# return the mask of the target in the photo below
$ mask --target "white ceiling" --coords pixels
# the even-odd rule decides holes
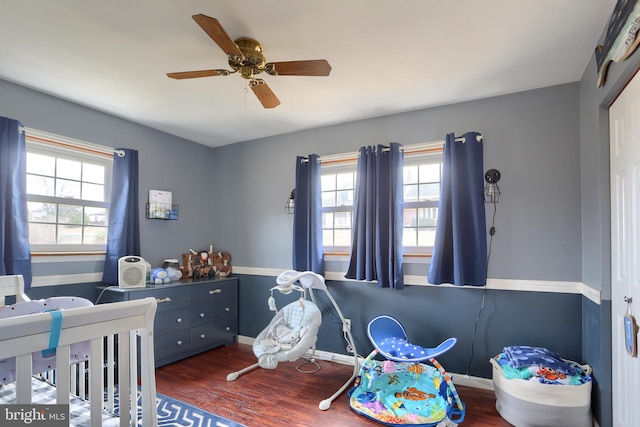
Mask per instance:
[[[212,147],[277,134],[577,81],[581,78],[615,4],[615,0],[268,0],[2,0],[0,7],[0,78]],[[263,46],[266,59],[271,62],[326,58],[333,68],[329,77],[263,76],[282,104],[265,111],[239,75],[177,80],[167,78],[165,73],[228,67],[226,55],[190,16],[200,13],[217,18],[232,39],[243,36],[257,39]]]

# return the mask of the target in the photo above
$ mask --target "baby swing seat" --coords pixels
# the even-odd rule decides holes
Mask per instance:
[[[449,375],[435,357],[451,349],[456,344],[457,338],[449,338],[436,347],[428,348],[413,344],[407,339],[406,333],[399,321],[389,315],[381,315],[369,322],[367,332],[369,338],[375,348],[367,357],[363,363],[353,388],[349,392],[349,404],[355,412],[388,426],[402,426],[406,425],[429,427],[461,424],[464,419],[465,408],[458,395]],[[383,361],[374,359],[379,354],[387,359]]]
[[[286,270],[276,278],[277,287],[271,288],[271,296],[268,300],[269,309],[276,312],[268,326],[259,333],[253,344],[253,351],[259,362],[227,375],[227,381],[235,381],[239,376],[258,368],[273,369],[277,367],[280,362],[287,362],[303,357],[320,369],[320,365],[314,359],[315,355],[317,335],[322,321],[322,314],[315,301],[322,302],[316,295],[324,295],[331,303],[342,324],[343,335],[348,344],[348,351],[352,353],[354,358],[354,368],[351,376],[334,394],[320,402],[318,406],[320,410],[327,410],[331,404],[342,392],[346,390],[356,377],[359,369],[359,362],[350,326],[326,285],[324,277],[311,271],[304,271]],[[301,297],[279,310],[276,309],[273,293],[274,289],[286,295],[295,290],[301,292]],[[312,373],[317,371],[303,371],[299,372]],[[311,353],[310,359],[305,355]],[[306,299],[307,295],[311,300]]]
[[[253,347],[254,353],[258,359],[259,366],[266,369],[275,369],[279,362],[290,361],[297,359],[314,346],[317,338],[317,333],[322,321],[321,314],[317,306],[308,300],[299,300],[290,303],[279,311],[264,330],[256,337]]]

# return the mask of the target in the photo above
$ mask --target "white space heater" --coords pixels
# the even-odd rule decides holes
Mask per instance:
[[[146,271],[145,260],[138,256],[124,256],[119,259],[118,264],[118,286],[121,288],[134,288],[145,287]]]

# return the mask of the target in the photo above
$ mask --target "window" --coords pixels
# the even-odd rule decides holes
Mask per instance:
[[[404,201],[403,224],[403,249],[405,253],[431,253],[435,240],[435,230],[438,217],[438,210],[440,195],[440,187],[442,163],[442,156],[440,152],[436,155],[424,155],[406,156],[403,171],[403,187]]]
[[[440,185],[442,169],[442,154],[441,145],[430,144],[429,148],[405,147],[403,174],[404,199],[403,228],[403,248],[405,253],[431,254],[435,239],[435,229],[438,217],[438,209],[440,194]],[[322,214],[323,244],[325,252],[349,252],[351,244],[351,228],[353,221],[357,159],[349,160],[324,161],[322,167],[321,189],[322,193]]]
[[[355,184],[356,172],[347,170],[324,174],[323,172],[321,179],[322,205],[322,214],[323,246],[335,250],[347,250],[351,245],[351,228],[353,221],[353,210],[355,191]]]
[[[104,251],[106,247],[112,165],[113,161],[112,155],[72,144],[61,137],[47,135],[47,138],[37,137],[27,132],[27,144],[26,171],[29,238],[32,252],[77,252]]]

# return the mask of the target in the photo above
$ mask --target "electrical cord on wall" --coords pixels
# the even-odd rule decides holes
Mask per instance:
[[[334,315],[335,308],[323,299],[323,297],[320,293],[316,294],[316,299],[324,309],[324,312],[328,313],[333,323],[334,323],[343,327],[343,322]],[[347,354],[353,354],[354,350],[348,338],[347,332],[343,330],[343,338],[346,343],[345,349],[347,352]],[[364,358],[361,354],[356,354],[360,358]],[[361,348],[363,346],[358,346]]]
[[[473,337],[472,335],[471,351],[467,369],[465,374],[468,378],[474,353],[474,348],[475,340],[477,332],[477,328],[481,315],[485,305],[486,295],[487,292],[486,281],[488,277],[488,273],[489,261],[491,256],[491,252],[493,237],[495,234],[495,220],[497,209],[497,201],[492,201],[493,207],[493,212],[491,226],[489,230],[490,235],[488,248],[486,269],[485,278],[485,285],[483,291],[482,302],[475,321],[474,328]]]
[[[118,286],[112,285],[114,286],[108,286],[103,289],[96,300],[94,304],[95,305],[97,305],[102,297],[105,291],[109,290],[108,289],[116,288],[120,287]]]

